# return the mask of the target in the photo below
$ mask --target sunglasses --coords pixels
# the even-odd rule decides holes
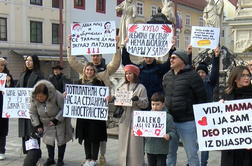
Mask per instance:
[[[170,59],[174,60],[178,58],[179,57],[173,56],[171,56]]]

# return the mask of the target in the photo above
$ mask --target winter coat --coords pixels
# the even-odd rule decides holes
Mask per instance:
[[[150,137],[146,137],[145,140],[145,152],[149,154],[166,154],[167,156],[169,149],[169,141],[165,140],[164,138]],[[171,139],[176,137],[176,133],[174,124],[172,116],[168,113],[166,115],[166,134],[167,134],[170,136],[170,140]],[[167,108],[166,110],[164,106],[163,112],[164,111],[168,112],[167,111]]]
[[[124,66],[130,64],[132,64],[138,66],[140,70],[139,77],[141,84],[143,84],[145,87],[147,91],[148,99],[150,101],[152,95],[157,92],[163,93],[162,80],[163,76],[170,70],[170,58],[169,58],[176,49],[170,50],[169,52],[169,56],[167,59],[167,61],[162,64],[155,59],[152,64],[149,65],[145,63],[145,61],[142,62],[142,64],[137,65],[133,63],[130,59],[129,54],[125,48],[123,48],[122,57],[122,63]],[[147,109],[146,107],[146,110],[151,110],[150,103],[149,104]]]
[[[119,157],[119,164],[122,166],[143,166],[144,164],[144,141],[143,137],[136,137],[131,135],[133,119],[133,111],[138,110],[140,110],[147,107],[148,105],[148,101],[146,88],[141,84],[138,84],[138,85],[134,92],[133,92],[133,96],[138,96],[139,100],[133,102],[132,106],[124,107],[124,111],[121,118],[119,120],[119,151],[118,149]],[[124,84],[120,89],[120,91],[131,91],[135,88],[137,84]]]
[[[57,145],[60,146],[66,143],[72,139],[72,133],[71,118],[67,118],[63,117],[63,110],[64,98],[62,94],[54,88],[54,87],[49,81],[45,80],[41,80],[35,85],[31,95],[31,99],[30,103],[31,103],[29,111],[31,121],[33,126],[35,127],[39,127],[42,122],[44,130],[43,141],[46,145],[49,145],[54,146],[55,144],[55,140],[57,140]],[[48,89],[48,95],[46,100],[44,103],[40,103],[36,98],[36,96],[34,92],[36,87],[41,84],[44,84]],[[55,119],[59,120],[57,124],[52,126],[49,125],[50,121],[54,120]]]
[[[23,137],[30,136],[31,132],[32,133],[38,132],[36,130],[31,123],[30,119],[20,118],[18,120],[18,133],[19,137]],[[34,85],[40,80],[44,79],[44,73],[43,75],[42,71],[38,70],[39,71],[32,71],[32,72],[28,80],[26,88],[33,88]],[[24,87],[24,79],[26,72],[23,72],[20,77],[16,85],[16,87]]]
[[[233,149],[229,150],[222,150],[221,153],[221,166],[252,166],[252,149]],[[250,87],[243,87],[245,88],[240,88],[234,89],[234,91],[229,94],[224,93],[223,95],[222,93],[222,99],[227,100],[235,100],[244,99],[248,99],[252,98],[252,88]]]
[[[81,145],[83,140],[86,140],[90,142],[96,142],[107,141],[107,136],[106,121],[100,120],[83,119],[77,118],[76,125],[76,140],[78,137],[78,141]],[[86,85],[101,86],[105,86],[103,82],[98,79],[94,79],[94,80],[92,84],[88,84]],[[80,79],[79,84],[82,84]]]
[[[57,75],[57,76],[53,74],[49,76],[48,80],[54,85],[55,89],[62,93],[65,91],[65,84],[67,84],[67,80],[65,75],[62,73],[59,74],[61,75]]]
[[[206,103],[207,101],[207,96],[202,78],[196,72],[191,65],[186,65],[184,69],[180,70],[176,76],[173,69],[171,70],[166,74],[165,75],[163,79],[163,84],[164,92],[166,100],[165,99],[166,106],[172,116],[174,120],[174,122],[183,122],[190,121],[194,120],[193,105],[193,104]]]
[[[0,133],[0,137],[3,136],[7,136],[8,134],[9,124],[9,120],[8,118],[4,118],[2,117],[3,113],[2,104],[3,106],[3,98],[2,91],[0,91],[0,107],[1,105],[0,110],[0,116],[1,114],[0,119],[0,124],[1,128]],[[11,75],[7,75],[11,78],[10,82],[10,86],[8,87],[14,87],[14,83],[13,79]],[[7,88],[8,88],[6,84],[5,86]]]
[[[115,54],[114,54],[111,62],[106,66],[106,70],[103,71],[98,73],[97,76],[100,80],[102,80],[107,87],[110,87],[111,85],[109,77],[110,76],[116,72],[120,65],[121,61],[121,54],[120,49],[117,49]],[[71,67],[76,71],[82,75],[85,64],[80,61],[79,62],[76,58],[76,56],[71,56],[71,50],[68,46],[67,51],[67,55],[68,61]]]

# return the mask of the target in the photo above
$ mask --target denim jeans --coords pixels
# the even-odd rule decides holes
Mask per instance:
[[[209,151],[201,151],[201,166],[207,166],[209,155]]]
[[[176,123],[175,121],[175,127],[178,137],[172,138],[169,142],[169,152],[167,158],[167,166],[176,166],[177,154],[179,139],[181,139],[183,146],[185,150],[189,166],[200,166],[199,158],[197,153],[198,149],[197,139],[196,126],[194,121],[186,121],[188,122]]]

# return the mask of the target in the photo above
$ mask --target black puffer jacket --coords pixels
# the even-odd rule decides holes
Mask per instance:
[[[54,85],[55,89],[61,92],[62,94],[65,90],[65,84],[66,84],[68,83],[66,78],[64,74],[60,73],[60,75],[57,75],[57,76],[53,74],[49,76],[48,80]]]
[[[163,88],[165,95],[166,100],[165,103],[169,111],[169,112],[173,117],[175,122],[184,122],[194,120],[193,105],[194,104],[202,103],[206,103],[207,101],[207,96],[202,78],[200,77],[198,73],[196,73],[191,65],[187,65],[183,70],[181,70],[175,75],[173,70],[171,70],[167,73],[165,75],[163,78]]]

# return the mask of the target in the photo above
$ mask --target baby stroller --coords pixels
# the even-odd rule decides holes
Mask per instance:
[[[26,140],[26,149],[28,152],[25,159],[24,160],[23,166],[37,166],[37,163],[41,157],[41,155],[42,153],[39,145],[37,139],[42,137],[43,136],[43,132],[39,133],[31,133],[30,138],[27,142]]]

